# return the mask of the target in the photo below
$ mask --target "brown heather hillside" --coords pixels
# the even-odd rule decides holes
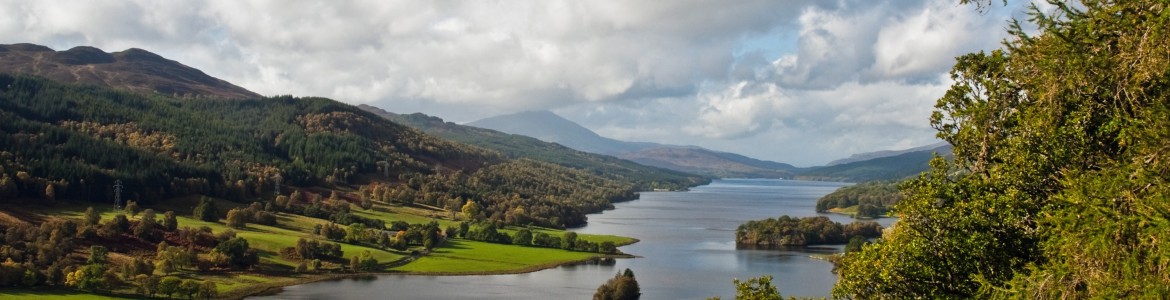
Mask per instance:
[[[80,46],[64,51],[55,51],[47,47],[33,44],[0,45],[0,73],[15,75],[34,75],[61,82],[76,83],[116,88],[137,92],[149,92],[172,96],[208,96],[224,98],[261,98],[259,94],[208,75],[199,70],[165,58],[145,50],[133,48],[118,52],[108,53],[94,47]]]

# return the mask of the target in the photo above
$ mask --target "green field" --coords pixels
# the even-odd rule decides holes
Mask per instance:
[[[346,262],[326,262],[322,273],[295,274],[290,272],[299,262],[279,257],[279,249],[295,246],[297,240],[301,238],[326,240],[311,233],[315,225],[330,223],[325,220],[278,212],[276,225],[269,226],[250,223],[239,229],[230,228],[223,222],[207,222],[190,218],[191,211],[197,198],[167,200],[166,205],[142,205],[142,209],[153,208],[161,220],[164,211],[171,210],[176,212],[180,227],[200,228],[206,226],[216,233],[231,229],[240,237],[245,238],[260,255],[263,272],[245,271],[201,273],[186,269],[173,274],[181,278],[214,281],[221,296],[241,297],[268,287],[290,285],[349,274],[340,270]],[[557,249],[498,244],[458,239],[451,239],[430,252],[403,263],[408,253],[359,245],[340,243],[345,257],[356,256],[368,251],[391,272],[415,274],[495,274],[528,272],[602,256],[596,253],[577,252]],[[387,222],[402,221],[414,224],[436,221],[443,227],[458,226],[460,221],[452,220],[450,212],[420,207],[379,204],[370,210],[354,209],[357,215]],[[0,299],[123,299],[114,297],[91,294],[73,290],[56,288],[52,289],[0,289]],[[81,218],[87,205],[81,204],[59,204],[52,206],[10,209],[17,215],[30,216]],[[577,238],[597,243],[609,241],[619,245],[633,244],[636,239],[621,236],[580,234]],[[93,206],[100,212],[103,222],[125,212],[109,206]],[[532,231],[560,237],[567,231],[532,227]],[[244,204],[218,200],[214,200],[221,212]],[[499,230],[512,235],[523,227],[510,226]],[[129,218],[133,220],[142,217],[140,213]],[[132,292],[128,290],[117,290],[119,294]]]
[[[134,299],[136,298],[104,295],[99,295],[87,293],[71,289],[51,288],[25,289],[14,289],[4,288],[0,290],[0,299],[19,299],[42,300],[79,300],[83,299],[87,300],[92,299],[96,300],[109,299]]]
[[[559,249],[515,246],[456,239],[449,241],[441,247],[435,249],[428,255],[401,267],[394,269],[398,271],[433,274],[473,274],[518,272],[531,271],[564,263],[578,261],[598,256],[598,254],[568,251]]]

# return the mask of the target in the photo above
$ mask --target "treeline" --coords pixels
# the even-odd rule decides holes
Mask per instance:
[[[175,213],[170,211],[158,216],[151,208],[138,212],[135,206],[128,205],[125,211],[105,220],[92,208],[87,209],[80,220],[68,219],[53,219],[35,226],[25,223],[19,223],[0,228],[3,240],[0,247],[0,286],[65,286],[92,292],[132,288],[145,297],[181,295],[191,298],[214,298],[217,294],[214,283],[209,281],[182,280],[172,275],[183,270],[201,270],[249,268],[259,263],[259,257],[245,239],[238,237],[230,230],[217,233],[206,227],[197,228],[179,227]],[[150,255],[130,255],[129,259],[116,261],[109,258],[109,252],[128,253],[154,253]],[[88,248],[88,257],[70,255]]]
[[[736,228],[736,244],[742,246],[798,246],[836,244],[845,244],[855,237],[870,238],[881,237],[882,227],[875,222],[855,222],[844,225],[833,221],[823,216],[798,218],[785,215],[778,218],[773,218],[749,221]]]
[[[816,201],[816,212],[821,213],[827,212],[831,209],[843,209],[856,206],[857,212],[855,217],[862,218],[876,218],[886,215],[903,197],[897,182],[889,181],[878,181],[874,182],[867,182],[840,188]]]
[[[606,254],[615,254],[620,253],[613,242],[607,241],[596,243],[578,238],[577,232],[566,232],[559,236],[553,236],[543,232],[534,232],[528,228],[518,229],[513,236],[499,230],[493,222],[478,223],[473,225],[467,222],[462,222],[458,228],[447,228],[448,236],[458,236],[465,239],[495,243],[548,248],[553,248],[583,252],[590,252]]]
[[[364,184],[374,178],[395,194],[369,192],[341,198],[360,205],[375,197],[386,202],[418,203],[455,210],[469,200],[483,205],[483,218],[521,225],[529,224],[559,228],[584,225],[585,214],[611,208],[612,202],[634,199],[641,185],[630,178],[606,178],[588,170],[523,159],[510,161],[496,152],[439,139],[348,105],[324,98],[297,98],[286,96],[249,100],[182,99],[156,95],[137,94],[89,86],[63,84],[33,77],[0,75],[0,138],[0,203],[18,199],[75,199],[113,203],[116,182],[121,182],[122,197],[146,204],[166,198],[196,194],[243,202],[271,195],[278,185],[342,187]],[[299,207],[297,213],[348,224],[355,222],[378,226],[352,215],[341,214],[310,204]]]
[[[4,167],[0,180],[0,195],[5,199],[16,197],[50,198],[47,191],[52,186],[54,198],[74,198],[105,202],[112,198],[114,180],[122,180],[125,197],[146,203],[161,198],[191,194],[204,194],[232,200],[241,200],[271,192],[278,174],[286,185],[342,184],[350,182],[356,174],[367,173],[432,173],[440,163],[452,168],[475,167],[500,161],[499,155],[478,148],[447,142],[390,122],[345,104],[322,98],[277,97],[258,100],[209,100],[177,99],[156,95],[143,95],[87,86],[62,84],[32,77],[0,75],[0,115],[7,121],[0,125],[0,166]]]
[[[475,202],[482,208],[477,214],[467,217],[478,220],[487,220],[512,225],[532,225],[555,228],[563,228],[585,225],[587,214],[613,208],[612,202],[632,200],[637,198],[636,188],[632,183],[608,179],[580,170],[528,159],[519,159],[485,167],[471,173],[455,172],[448,174],[416,174],[402,177],[403,185],[373,184],[360,187],[356,198],[388,203],[409,204],[417,203],[442,208],[452,212],[458,211],[469,202]]]
[[[694,186],[709,183],[708,178],[667,169],[647,166],[614,157],[579,151],[554,143],[545,142],[528,136],[510,134],[488,129],[445,122],[439,118],[419,113],[409,114],[393,114],[371,106],[358,105],[363,109],[408,126],[445,138],[498,151],[512,159],[526,158],[555,164],[605,177],[612,180],[632,182],[637,190],[646,191],[657,189],[682,190]]]

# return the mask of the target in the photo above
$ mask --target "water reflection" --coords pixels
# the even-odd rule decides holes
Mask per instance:
[[[731,279],[773,275],[775,284],[785,296],[827,296],[835,280],[831,263],[809,257],[813,254],[839,252],[840,246],[806,248],[737,250],[734,241],[734,229],[744,221],[787,215],[799,217],[815,216],[815,200],[843,185],[839,183],[750,179],[716,180],[688,192],[666,192],[644,193],[639,200],[616,204],[617,209],[589,216],[589,226],[574,230],[583,233],[614,234],[638,238],[641,242],[620,249],[640,258],[599,261],[561,267],[525,274],[477,276],[424,276],[384,275],[373,281],[346,280],[314,283],[286,288],[284,292],[272,297],[282,299],[359,299],[382,298],[413,299],[551,299],[588,299],[597,287],[622,269],[629,268],[635,272],[645,299],[702,299],[717,295],[729,300],[735,295]],[[825,215],[835,221],[845,223],[854,221],[847,216]],[[878,223],[887,226],[894,220],[881,218]]]

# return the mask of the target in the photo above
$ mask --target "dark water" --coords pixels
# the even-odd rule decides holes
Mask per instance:
[[[617,204],[617,209],[589,216],[589,225],[576,230],[581,233],[614,234],[639,238],[641,242],[620,248],[625,252],[642,257],[633,259],[620,259],[613,263],[566,266],[526,274],[474,276],[425,276],[387,275],[365,280],[352,279],[314,283],[289,287],[278,295],[256,298],[296,299],[588,299],[598,286],[622,269],[629,268],[635,273],[645,299],[703,299],[714,296],[733,299],[732,277],[744,279],[767,274],[774,277],[773,282],[785,296],[827,296],[835,280],[830,263],[807,257],[813,252],[836,252],[840,248],[789,250],[735,250],[734,229],[745,221],[782,215],[815,216],[815,200],[843,185],[839,183],[751,179],[726,179],[685,192],[643,193],[640,200]],[[839,222],[852,222],[848,216],[825,215]],[[880,222],[887,226],[893,220],[885,219]]]

